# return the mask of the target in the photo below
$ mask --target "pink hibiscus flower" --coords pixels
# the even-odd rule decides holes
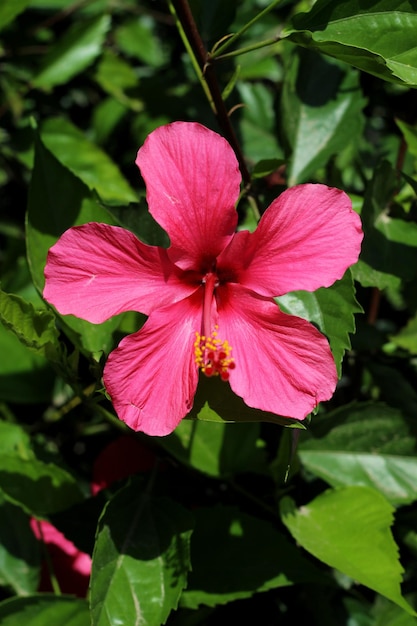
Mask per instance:
[[[119,417],[134,429],[153,435],[167,435],[192,408],[199,373],[221,376],[248,406],[297,419],[304,419],[319,402],[331,398],[338,378],[327,339],[308,321],[282,313],[273,298],[294,290],[312,291],[333,284],[358,257],[362,238],[361,222],[345,192],[319,184],[305,184],[286,190],[266,209],[255,232],[236,231],[237,220],[236,203],[239,195],[241,179],[235,154],[224,138],[197,123],[176,122],[152,131],[138,153],[136,162],[146,183],[149,211],[170,237],[169,249],[146,245],[128,230],[104,224],[90,223],[68,229],[48,252],[44,297],[62,314],[72,314],[97,324],[121,312],[136,310],[149,316],[141,330],[123,339],[107,360],[103,380]]]
[[[46,520],[37,520],[31,517],[30,524],[35,537],[46,545],[52,565],[60,587],[61,592],[66,593],[73,594],[79,597],[85,597],[87,592],[90,578],[91,568],[91,556],[81,551],[56,528],[51,523]],[[39,586],[39,591],[53,591],[48,570],[45,560],[43,561]]]

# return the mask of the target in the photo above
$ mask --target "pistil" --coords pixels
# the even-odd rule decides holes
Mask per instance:
[[[218,325],[212,325],[212,319],[211,314],[215,289],[218,284],[218,278],[212,271],[205,276],[204,285],[203,313],[202,326],[202,334],[196,331],[196,339],[194,344],[195,358],[196,364],[207,377],[218,376],[225,381],[229,379],[230,373],[235,367],[235,363],[231,354],[232,348],[227,340],[223,340],[218,337]]]

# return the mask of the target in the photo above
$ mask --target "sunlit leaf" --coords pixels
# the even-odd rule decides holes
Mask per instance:
[[[329,414],[326,419],[318,424],[319,429],[326,425],[331,428],[324,436],[314,437],[300,443],[298,447],[298,454],[303,466],[308,470],[334,487],[356,485],[372,487],[381,493],[394,505],[406,504],[417,500],[417,461],[415,455],[415,442],[400,412],[383,404],[364,403],[343,407]]]
[[[48,89],[54,86],[65,83],[88,67],[100,53],[107,32],[110,26],[110,18],[108,14],[104,14],[98,17],[85,19],[73,25],[55,45],[51,47],[43,62],[42,67],[38,75],[34,78],[33,83],[35,87]]]
[[[102,200],[111,203],[127,203],[136,201],[137,197],[116,165],[101,149],[86,138],[84,133],[65,118],[50,118],[43,123],[41,129],[41,137],[45,146],[59,161],[92,190],[96,190]]]
[[[290,293],[276,299],[285,312],[296,315],[316,324],[321,331],[328,337],[340,376],[341,370],[341,364],[345,351],[350,348],[350,334],[355,331],[355,315],[363,311],[355,297],[355,291],[350,271],[347,271],[344,277],[329,288],[322,288],[312,292],[299,291]]]
[[[401,329],[399,333],[390,337],[390,341],[396,345],[408,351],[413,354],[417,354],[417,316],[413,316],[415,317],[410,318],[406,326]]]
[[[290,26],[284,29],[282,35],[301,45],[306,46],[343,61],[386,80],[417,86],[417,48],[415,42],[415,34],[417,27],[417,16],[414,3],[407,0],[376,0],[365,2],[350,0],[341,3],[330,0],[318,0],[310,12],[295,15]]]
[[[291,499],[287,497],[281,502],[281,513],[283,521],[291,535],[302,547],[324,563],[339,570],[353,579],[386,597],[411,614],[415,614],[401,594],[400,586],[403,569],[399,561],[398,548],[392,536],[390,527],[393,521],[393,508],[381,494],[371,488],[355,486],[326,491],[307,504],[297,509]]]
[[[4,326],[14,333],[21,343],[38,354],[52,359],[56,358],[59,349],[58,340],[58,335],[53,314],[45,310],[36,310],[31,303],[14,294],[8,294],[0,290],[0,320]]]

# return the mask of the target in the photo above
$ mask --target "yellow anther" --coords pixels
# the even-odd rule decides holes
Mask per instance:
[[[218,339],[217,325],[211,335],[207,337],[196,331],[196,339],[194,344],[195,358],[195,362],[205,375],[209,377],[214,376],[219,376],[224,380],[228,380],[230,375],[230,370],[235,369],[235,363],[233,357],[231,356],[232,348],[227,340]]]

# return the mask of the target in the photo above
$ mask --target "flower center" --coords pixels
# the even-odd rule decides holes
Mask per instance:
[[[231,354],[232,348],[227,340],[223,340],[218,337],[218,325],[212,325],[212,309],[214,293],[215,289],[218,285],[218,278],[214,272],[208,272],[203,280],[204,288],[203,312],[202,327],[202,333],[197,331],[194,345],[195,359],[196,364],[207,377],[218,376],[223,380],[227,381],[230,375],[230,371],[236,367],[235,362]]]
[[[230,371],[235,368],[235,364],[234,360],[231,356],[232,349],[228,341],[219,339],[217,335],[217,325],[209,337],[196,332],[196,339],[194,345],[196,363],[205,375],[209,377],[219,375],[222,380],[227,381],[230,375]]]

